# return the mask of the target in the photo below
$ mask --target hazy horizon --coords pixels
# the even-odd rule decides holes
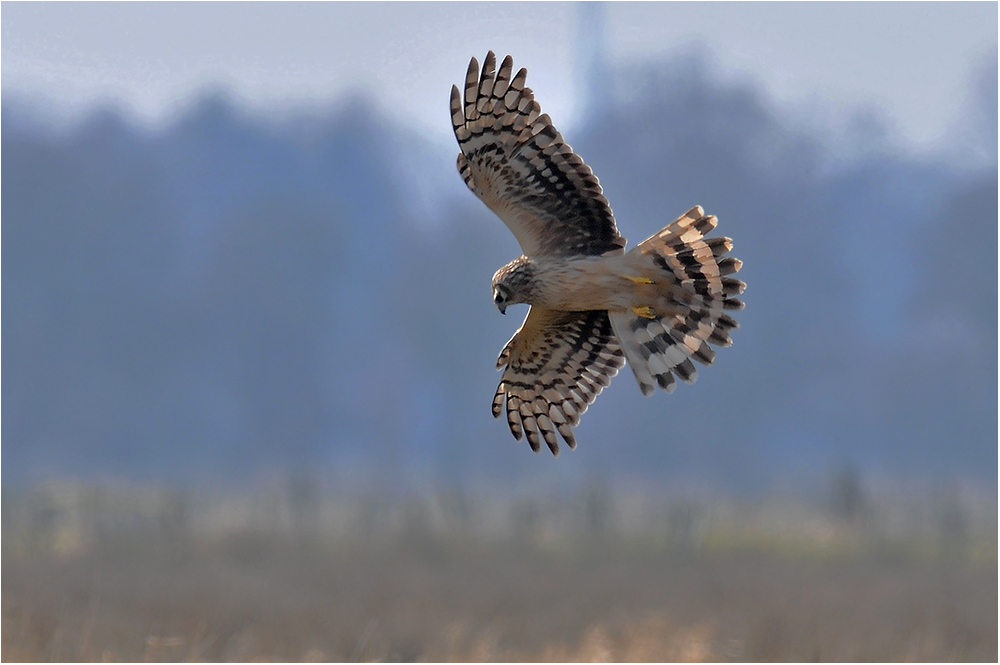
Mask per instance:
[[[627,370],[615,379],[582,421],[581,448],[552,461],[524,453],[489,414],[494,355],[524,314],[497,318],[485,291],[491,271],[517,254],[516,243],[501,223],[467,192],[454,171],[454,147],[439,145],[382,115],[363,99],[304,112],[309,122],[269,121],[224,95],[209,95],[163,129],[150,133],[112,110],[67,130],[36,123],[28,105],[4,97],[5,257],[5,480],[67,473],[178,479],[272,468],[328,470],[338,477],[407,478],[418,485],[447,478],[539,479],[558,484],[598,475],[647,482],[663,467],[673,483],[739,488],[811,483],[844,467],[858,468],[870,479],[994,478],[993,432],[979,430],[995,420],[995,378],[975,359],[997,350],[989,312],[978,314],[975,294],[920,305],[920,294],[962,292],[959,283],[988,284],[995,267],[990,187],[992,170],[899,153],[876,118],[856,129],[816,128],[792,110],[773,109],[763,90],[727,80],[697,51],[682,57],[616,69],[601,121],[585,123],[569,138],[600,177],[624,235],[636,242],[696,202],[720,216],[720,232],[733,237],[749,288],[734,344],[691,386],[643,400]],[[962,232],[982,258],[956,264],[935,283],[919,265],[950,246],[932,238],[937,211],[971,206]],[[400,308],[388,355],[377,347],[379,326],[365,313],[378,301]],[[677,416],[715,404],[732,412],[707,438]],[[966,111],[973,140],[996,132],[988,94]],[[449,282],[440,302],[423,302],[427,289],[441,289],[422,261],[446,268]],[[920,384],[958,362],[957,382],[925,391]],[[687,100],[713,108],[707,117],[689,113]],[[951,350],[933,364],[924,354],[941,345]],[[652,152],[632,139],[638,131],[659,147]],[[61,246],[60,235],[79,234],[74,246]],[[70,330],[79,325],[93,337],[86,343]],[[671,160],[673,154],[696,154],[684,165]],[[387,402],[393,415],[381,422],[377,414]],[[423,386],[417,393],[395,388],[416,382]],[[59,390],[42,387],[61,375]],[[802,303],[795,318],[786,303]]]

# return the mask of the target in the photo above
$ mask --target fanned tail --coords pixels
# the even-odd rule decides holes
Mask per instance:
[[[692,358],[707,366],[714,361],[715,352],[708,344],[723,347],[731,345],[730,331],[738,327],[738,323],[725,312],[743,309],[744,304],[737,296],[743,293],[746,284],[730,276],[740,270],[743,262],[725,255],[733,248],[730,238],[703,239],[717,224],[716,216],[706,216],[701,206],[697,206],[631,250],[627,256],[659,285],[661,279],[665,286],[655,307],[640,308],[624,312],[610,312],[611,324],[644,395],[652,394],[656,385],[671,393],[676,386],[675,376],[688,384],[694,382],[698,374]],[[662,317],[656,310],[676,312]]]

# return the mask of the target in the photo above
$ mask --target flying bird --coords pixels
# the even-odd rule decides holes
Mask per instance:
[[[727,255],[733,245],[729,238],[704,239],[718,222],[698,205],[629,251],[595,174],[562,138],[525,84],[526,69],[513,73],[513,60],[508,54],[496,71],[496,57],[490,51],[481,69],[473,57],[464,83],[464,99],[457,86],[452,87],[450,105],[455,134],[459,144],[458,170],[468,187],[510,227],[524,254],[498,270],[492,278],[493,301],[502,314],[511,304],[529,303],[527,318],[500,353],[496,368],[504,370],[491,406],[495,418],[505,410],[508,427],[517,441],[525,437],[536,453],[543,439],[554,456],[560,452],[557,432],[571,449],[576,447],[573,429],[584,412],[627,360],[644,396],[657,387],[672,393],[678,379],[691,384],[698,374],[692,359],[708,366],[716,356],[711,346],[731,346],[730,332],[739,325],[726,311],[743,309],[744,282],[731,277],[743,263]]]

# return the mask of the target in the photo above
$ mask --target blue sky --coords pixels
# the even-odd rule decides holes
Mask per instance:
[[[489,49],[514,55],[516,64],[527,66],[544,107],[563,129],[576,121],[582,77],[579,56],[590,33],[582,29],[579,3],[4,3],[2,18],[2,81],[4,90],[44,96],[57,117],[72,118],[101,101],[114,99],[141,120],[156,122],[184,109],[205,86],[222,84],[251,105],[272,110],[310,103],[325,103],[351,89],[367,90],[390,114],[433,136],[448,137],[446,102],[451,84],[459,81],[471,54],[481,57]],[[997,5],[993,3],[609,3],[603,6],[605,51],[614,65],[683,50],[698,42],[709,52],[723,78],[750,78],[765,87],[776,103],[807,110],[822,107],[834,123],[863,108],[896,125],[897,139],[914,147],[933,147],[960,115],[974,66],[997,51]]]

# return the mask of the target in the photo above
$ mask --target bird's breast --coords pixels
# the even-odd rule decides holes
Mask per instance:
[[[637,285],[629,280],[621,256],[598,256],[567,259],[554,259],[536,260],[535,298],[531,304],[562,311],[609,310],[623,310],[630,307],[633,297],[632,292]]]

